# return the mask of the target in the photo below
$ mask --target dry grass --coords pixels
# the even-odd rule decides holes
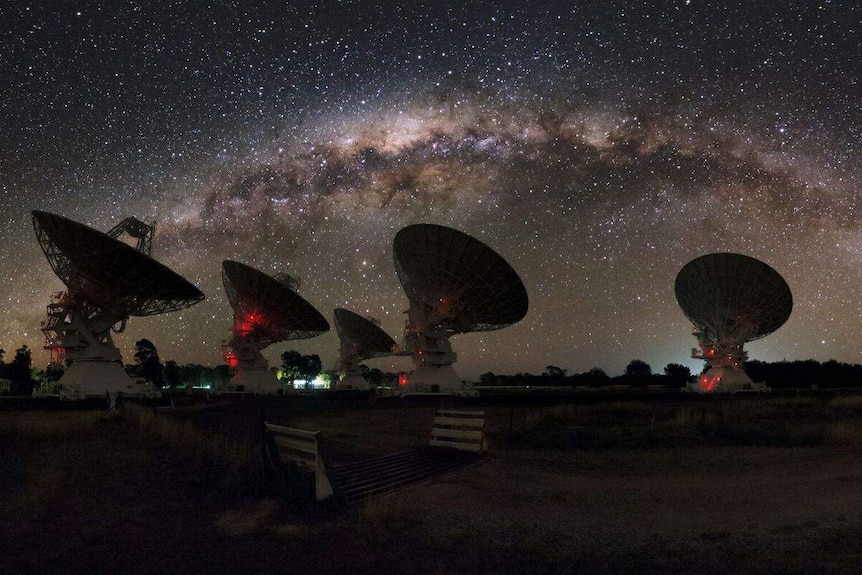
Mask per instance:
[[[196,426],[192,420],[173,417],[170,412],[158,413],[151,408],[131,402],[126,402],[122,408],[122,417],[132,423],[143,433],[152,437],[157,437],[171,447],[194,461],[200,471],[228,486],[237,486],[260,474],[256,464],[259,459],[259,447],[249,441],[240,440],[215,433],[206,433]]]
[[[830,405],[836,408],[843,408],[851,410],[862,410],[862,395],[847,395],[833,398],[829,402]]]
[[[732,398],[671,404],[639,402],[616,402],[582,405],[572,404],[541,408],[529,408],[526,412],[506,414],[505,408],[497,410],[489,427],[491,436],[499,447],[541,449],[593,449],[648,448],[682,446],[744,445],[787,447],[807,447],[817,445],[842,445],[862,443],[862,397],[843,397],[830,400],[803,398]]]
[[[488,425],[497,445],[486,463],[338,514],[301,517],[256,491],[230,467],[255,455],[257,447],[242,432],[212,431],[232,408],[153,414],[152,410],[131,408],[118,420],[96,412],[0,413],[0,525],[0,573],[243,573],[588,573],[853,573],[862,562],[862,402],[844,399],[827,402],[775,399],[762,402],[712,402],[665,406],[635,402],[520,409],[488,407]],[[323,429],[334,440],[374,450],[412,444],[427,433],[433,408],[345,409],[329,413],[285,413],[285,423]],[[754,426],[761,439],[768,419],[779,419],[781,434],[793,426],[809,427],[822,443],[793,449],[713,443],[661,448],[656,436],[690,438],[696,430]],[[558,452],[542,442],[545,431],[597,427],[621,444],[628,436],[626,449],[586,447],[568,443]],[[233,425],[255,425],[253,405]],[[537,449],[523,450],[525,441],[537,441]]]
[[[94,424],[105,420],[105,413],[90,411],[72,411],[51,413],[50,417],[46,417],[45,412],[23,411],[0,412],[0,438],[4,435],[31,438],[46,438],[72,434],[79,434],[88,432]]]
[[[427,444],[429,434],[435,413],[435,407],[416,407],[414,408],[402,408],[343,410],[331,413],[301,414],[291,417],[287,424],[296,427],[323,431],[326,445],[337,457],[370,456],[408,449]]]

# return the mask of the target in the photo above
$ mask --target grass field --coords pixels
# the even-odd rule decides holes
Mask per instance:
[[[190,406],[162,414],[130,408],[118,417],[97,412],[0,412],[0,573],[689,573],[859,573],[862,567],[862,402],[859,398],[811,399],[756,398],[730,401],[670,402],[614,402],[549,406],[492,406],[487,409],[491,452],[484,463],[355,508],[306,513],[279,505],[277,485],[262,473],[259,456],[260,402]],[[326,448],[334,459],[354,459],[422,444],[434,413],[433,405],[300,405],[294,401],[267,402],[267,419],[323,430]]]

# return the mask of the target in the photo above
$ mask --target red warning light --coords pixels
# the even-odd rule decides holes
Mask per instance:
[[[720,383],[721,377],[717,375],[709,376],[706,374],[701,375],[699,379],[701,388],[704,391],[713,391],[718,385]]]
[[[62,364],[65,360],[66,352],[66,348],[61,347],[51,348],[51,362],[55,364]]]
[[[451,300],[446,297],[442,297],[438,299],[440,304],[439,310],[442,314],[447,315],[449,314],[451,305]]]
[[[406,373],[400,373],[398,377],[398,385],[402,387],[407,385],[408,381],[408,377]]]
[[[248,334],[255,330],[256,326],[260,324],[263,319],[263,314],[256,311],[252,311],[239,320],[239,328],[237,331],[241,334]]]

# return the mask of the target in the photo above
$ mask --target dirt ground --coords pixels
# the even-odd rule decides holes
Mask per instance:
[[[862,573],[862,449],[721,447],[555,453],[543,452],[493,451],[484,463],[365,504],[361,508],[302,513],[280,507],[271,484],[227,488],[212,470],[120,421],[91,420],[20,433],[0,431],[0,574],[151,573],[723,573]]]
[[[735,448],[668,449],[636,452],[548,453],[498,453],[482,465],[409,492],[394,495],[389,505],[408,516],[421,516],[429,531],[439,538],[478,540],[487,545],[516,550],[526,558],[520,572],[534,572],[530,562],[550,572],[582,571],[615,572],[862,572],[862,465],[859,451],[837,453],[828,449]]]

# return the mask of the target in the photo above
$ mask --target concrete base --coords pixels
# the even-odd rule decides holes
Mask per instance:
[[[240,392],[263,395],[268,394],[279,394],[290,393],[294,392],[292,384],[281,381],[268,369],[255,369],[240,369],[231,379],[227,387],[227,392]]]
[[[436,393],[461,396],[474,394],[472,387],[463,384],[451,365],[441,365],[439,366],[428,366],[417,369],[407,376],[407,384],[399,389],[401,395]]]
[[[34,396],[48,397],[57,396],[65,400],[81,400],[89,398],[105,398],[107,394],[115,396],[121,392],[124,396],[147,397],[157,397],[161,394],[142,378],[133,378],[128,375],[120,362],[100,359],[80,359],[72,362],[60,379],[46,388],[40,388],[34,391]]]
[[[697,381],[693,387],[693,391],[701,393],[734,393],[740,391],[756,391],[766,388],[761,384],[755,384],[742,368],[732,367],[714,367],[698,377]]]
[[[347,375],[336,383],[335,390],[359,390],[366,391],[370,389],[370,386],[366,379],[360,375]]]

